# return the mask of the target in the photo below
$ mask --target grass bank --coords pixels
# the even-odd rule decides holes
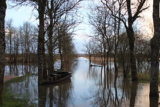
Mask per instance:
[[[1,96],[2,98],[1,100],[0,98],[1,102],[0,107],[35,107],[35,104],[30,103],[29,104],[28,99],[27,95],[25,96],[24,94],[23,98],[21,95],[17,94],[15,94],[15,93],[11,91],[10,86],[12,83],[16,83],[24,81],[26,78],[34,74],[26,74],[28,75],[17,77],[15,77],[10,79],[5,82],[3,92]]]
[[[141,72],[143,73],[139,72],[137,75],[138,77],[138,81],[143,83],[150,82],[150,73],[148,72]],[[160,73],[158,78],[159,80],[160,83]]]

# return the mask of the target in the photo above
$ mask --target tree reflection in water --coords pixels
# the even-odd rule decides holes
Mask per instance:
[[[112,69],[108,71],[102,67],[100,68],[99,68],[101,72],[99,73],[98,69],[92,67],[89,72],[90,78],[94,79],[95,81],[95,85],[99,87],[98,88],[95,95],[94,96],[93,95],[94,99],[92,103],[92,106],[99,107],[99,106],[102,107],[123,107],[128,106],[129,99],[130,93],[130,84],[129,80],[125,79],[122,78],[118,73],[118,71],[114,72],[114,71],[113,67]],[[97,80],[100,76],[101,77],[98,82],[97,84]]]
[[[158,100],[160,100],[156,97],[154,98],[150,98],[150,107],[158,107],[159,103],[158,105]]]
[[[3,85],[0,85],[0,105],[4,104],[3,103]]]
[[[137,93],[138,83],[136,82],[132,82],[131,87],[131,92],[130,103],[130,107],[135,107],[135,102]]]
[[[89,61],[87,59],[83,58],[78,58],[78,62],[73,64],[69,70],[73,72],[71,80],[71,83],[70,81],[60,84],[55,84],[47,86],[38,86],[37,77],[38,76],[34,75],[26,77],[19,81],[8,83],[10,84],[5,84],[4,90],[9,89],[12,94],[17,98],[21,99],[25,99],[28,105],[32,104],[36,107],[38,106],[41,107],[126,107],[149,106],[149,99],[148,95],[149,91],[149,84],[147,83],[144,84],[131,82],[130,80],[126,78],[124,80],[123,75],[123,69],[122,72],[119,66],[118,67],[118,71],[115,71],[113,62],[109,65],[111,66],[105,67],[95,66],[89,67],[88,65]],[[5,75],[23,75],[35,73],[37,72],[37,67],[33,65],[31,66],[23,65],[18,65],[15,68],[12,64],[11,67],[7,66],[6,67],[6,71]],[[154,99],[150,99],[150,106],[153,107],[158,107],[158,101]],[[140,64],[146,66],[146,63],[142,64]],[[144,69],[143,67],[139,67],[143,68],[138,70],[140,70]],[[2,102],[2,98],[0,101]],[[8,69],[11,68],[13,69]]]

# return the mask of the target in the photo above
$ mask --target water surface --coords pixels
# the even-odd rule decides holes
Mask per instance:
[[[26,106],[41,107],[131,107],[149,107],[149,83],[138,83],[140,84],[130,82],[130,80],[125,80],[122,78],[122,74],[120,71],[117,76],[115,76],[115,72],[112,64],[109,71],[105,70],[104,71],[104,67],[95,66],[91,67],[89,65],[89,61],[85,58],[81,57],[77,59],[77,60],[72,66],[70,70],[72,73],[71,81],[65,81],[64,83],[56,85],[42,86],[38,86],[37,81],[37,75],[28,76],[18,81],[16,81],[10,82],[5,84],[4,93],[7,91],[11,93],[13,97],[11,98],[15,98],[19,100],[18,101],[24,100],[26,105],[24,106]],[[22,76],[27,74],[28,73],[37,74],[37,66],[33,65],[24,65],[10,66],[6,65],[5,70],[6,70],[5,75],[11,75]]]

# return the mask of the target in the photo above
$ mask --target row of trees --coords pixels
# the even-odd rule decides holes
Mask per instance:
[[[38,31],[36,27],[27,22],[23,24],[24,25],[16,29],[12,24],[12,20],[10,20],[7,22],[6,29],[6,36],[5,40],[6,44],[6,49],[5,49],[7,57],[7,62],[13,63],[17,63],[19,62],[27,64],[34,63],[38,62],[37,61],[36,58],[37,48],[37,44],[38,38],[37,40]],[[57,27],[59,28],[55,29],[54,30],[55,35],[53,39],[53,36],[52,39],[54,42],[55,43],[50,43],[51,41],[48,37],[46,37],[45,46],[45,53],[47,54],[46,59],[47,61],[53,60],[55,59],[50,58],[51,56],[54,57],[53,55],[58,56],[59,53],[60,55],[60,59],[63,59],[65,62],[67,58],[71,58],[71,56],[74,52],[75,53],[74,47],[72,41],[72,33],[70,30],[72,29],[72,25],[74,25],[74,23],[67,23],[69,24],[63,23],[63,25]],[[53,51],[51,52],[49,51],[51,47]],[[63,69],[63,62],[64,64],[63,60],[61,63]],[[54,62],[52,61],[52,65],[54,65]],[[48,63],[48,67],[50,63]],[[52,46],[49,45],[51,44]]]
[[[123,57],[121,56],[119,57],[125,59],[123,60],[127,60],[126,53],[129,58],[132,81],[137,81],[138,79],[137,74],[137,70],[136,55],[141,55],[146,56],[151,55],[151,75],[150,96],[153,97],[158,96],[158,87],[159,57],[159,47],[158,45],[160,40],[159,39],[160,24],[159,23],[159,0],[153,0],[153,9],[154,31],[154,36],[151,40],[151,51],[149,51],[150,49],[145,47],[149,47],[149,42],[148,42],[141,38],[141,36],[136,34],[135,31],[136,26],[134,24],[140,16],[142,12],[148,9],[147,0],[140,0],[136,1],[128,0],[101,0],[101,4],[96,6],[89,17],[90,22],[94,29],[96,35],[94,37],[94,42],[92,39],[91,42],[86,45],[87,51],[90,54],[99,54],[103,57],[104,61],[104,62],[108,62],[110,56],[112,55],[114,58],[115,65],[115,69],[117,69],[117,66],[116,61],[119,55],[123,55]],[[124,72],[124,78],[126,73],[127,72]],[[141,49],[146,48],[143,50]]]
[[[74,13],[77,6],[81,0],[70,0],[68,1],[64,0],[58,1],[60,0],[24,0],[26,1],[19,0],[20,3],[28,1],[28,2],[36,7],[38,12],[39,25],[38,36],[38,79],[39,83],[40,83],[47,79],[50,74],[50,73],[54,71],[54,67],[53,65],[55,60],[53,53],[57,48],[55,44],[57,44],[61,60],[61,65],[63,65],[63,62],[64,58],[62,58],[62,53],[63,55],[65,51],[62,50],[62,38],[65,38],[72,34],[71,29],[76,24],[75,20],[71,20],[73,19],[73,11]],[[48,57],[49,55],[48,62],[49,62],[47,66],[45,55],[46,51],[48,52]],[[68,39],[70,45],[67,45],[73,48],[73,44],[71,43],[71,39],[72,38]],[[45,44],[47,44],[46,48],[45,45]],[[48,50],[45,49],[47,48]],[[46,69],[49,68],[48,70]]]
[[[116,42],[115,40],[115,36],[111,36],[107,38],[108,40],[109,41],[105,42],[106,47],[104,49],[103,44],[103,42],[100,37],[100,35],[96,35],[85,45],[86,49],[86,53],[90,56],[89,57],[91,63],[91,57],[97,56],[102,59],[101,64],[103,65],[107,64],[108,66],[110,62],[109,58],[114,58],[115,60],[115,64],[116,62],[118,66],[119,64],[123,69],[124,78],[125,76],[126,78],[129,73],[129,69],[128,71],[127,66],[129,66],[129,45],[126,33],[122,33],[117,40]],[[136,64],[138,68],[139,63],[146,61],[148,62],[149,61],[150,49],[149,45],[149,41],[142,38],[142,35],[138,34],[136,34],[135,37],[135,53],[137,64]],[[117,41],[118,43],[118,45],[115,49],[115,45]],[[106,39],[105,37],[104,39]],[[107,53],[104,53],[105,52]]]
[[[7,62],[14,63],[20,62],[30,64],[28,63],[33,62],[37,61],[33,59],[36,59],[32,56],[34,56],[35,53],[36,55],[37,49],[37,31],[36,27],[35,27],[29,23],[28,22],[24,23],[22,27],[16,28],[13,26],[12,21],[13,20],[11,20],[7,22],[6,27],[6,36],[5,40],[6,44],[6,51],[5,49],[7,56]]]
[[[28,23],[26,23],[21,27],[17,29],[12,26],[12,21],[9,21],[7,24],[6,30],[5,29],[5,22],[6,0],[2,0],[0,3],[1,7],[2,7],[0,12],[1,20],[1,47],[1,61],[2,61],[0,65],[4,65],[5,45],[5,39],[6,39],[6,53],[9,54],[10,58],[13,58],[13,56],[17,57],[17,55],[21,54],[25,59],[24,61],[30,62],[28,60],[31,53],[33,54],[37,53],[38,55],[38,80],[40,84],[42,82],[49,78],[50,73],[54,71],[55,70],[54,65],[57,53],[58,54],[60,55],[61,63],[61,69],[69,65],[64,65],[67,61],[67,64],[71,63],[71,59],[74,55],[75,52],[73,43],[72,42],[72,36],[77,22],[75,19],[76,15],[77,7],[82,0],[28,0],[17,0],[11,1],[19,5],[26,5],[33,6],[38,12],[39,25],[38,28],[35,27]],[[1,69],[1,76],[0,74],[1,83],[3,83],[4,69]],[[4,37],[6,33],[6,38]],[[15,61],[15,57],[13,61]]]
[[[62,68],[64,67],[63,62],[68,56],[64,57],[68,51],[68,50],[73,48],[73,44],[71,42],[71,38],[72,30],[76,23],[74,19],[74,14],[72,14],[76,11],[78,4],[83,0],[23,0],[16,0],[14,1],[20,4],[26,3],[36,8],[38,12],[39,25],[38,28],[38,43],[37,47],[38,59],[38,79],[39,83],[43,82],[44,80],[48,79],[49,74],[54,71],[54,53],[58,48],[58,52],[60,55]],[[141,13],[149,7],[145,6],[146,0],[140,0],[136,1],[128,0],[101,0],[101,5],[96,7],[95,14],[91,15],[91,23],[94,27],[98,36],[96,38],[100,43],[99,45],[102,53],[103,53],[104,58],[104,62],[109,62],[105,60],[110,60],[105,58],[105,54],[108,58],[112,48],[114,49],[114,63],[117,59],[118,51],[120,37],[124,29],[127,35],[128,43],[130,67],[132,79],[132,81],[137,81],[137,72],[135,52],[135,34],[133,26],[136,21],[140,16]],[[151,41],[151,75],[150,96],[153,97],[158,96],[158,83],[159,61],[159,44],[158,46],[160,40],[159,35],[160,28],[159,15],[159,0],[153,0],[153,9],[154,31],[154,36]],[[0,62],[0,82],[3,83],[4,69],[5,42],[5,22],[6,4],[6,0],[1,0],[0,3]],[[48,53],[49,59],[48,59],[50,63],[48,65],[47,62],[46,53]],[[67,41],[65,43],[69,43],[69,46],[65,45],[63,41]],[[115,69],[117,69],[117,64],[115,63]],[[74,52],[71,49],[69,52]],[[113,47],[110,45],[114,43]],[[29,45],[27,42],[25,45]],[[17,47],[16,43],[15,45],[16,49]],[[26,53],[28,50],[26,47]]]
[[[118,52],[119,54],[121,49],[121,53],[122,51],[124,56],[126,53],[126,49],[128,49],[130,66],[131,70],[132,81],[137,81],[137,70],[136,66],[135,49],[135,40],[137,36],[140,36],[136,34],[133,28],[134,22],[140,17],[140,13],[141,13],[148,8],[145,4],[146,0],[133,1],[129,0],[109,0],[111,1],[105,0],[101,0],[100,5],[98,5],[95,7],[94,8],[95,11],[91,13],[90,17],[89,15],[91,25],[94,27],[96,35],[95,37],[99,44],[100,49],[103,54],[104,60],[106,56],[107,63],[108,61],[109,53],[114,53],[114,57],[115,67],[117,69],[116,61],[118,56]],[[126,32],[125,34],[122,32]]]

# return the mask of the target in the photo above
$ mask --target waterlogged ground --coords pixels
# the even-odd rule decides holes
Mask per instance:
[[[19,76],[23,76],[29,74],[35,74],[33,75],[29,75],[23,78],[17,79],[18,80],[9,81],[5,83],[4,92],[3,90],[4,97],[0,98],[3,103],[3,106],[14,107],[71,107],[131,107],[149,107],[150,102],[149,101],[149,83],[131,83],[130,80],[123,80],[121,71],[116,77],[114,74],[114,68],[112,64],[109,71],[104,71],[104,67],[97,66],[89,67],[89,63],[88,59],[82,57],[77,59],[77,60],[73,65],[70,71],[73,73],[72,76],[71,81],[66,81],[62,84],[56,85],[42,86],[38,86],[37,81],[37,75],[35,75],[37,72],[37,67],[33,65],[31,66],[24,65],[10,66],[6,66],[6,71],[5,75]]]

